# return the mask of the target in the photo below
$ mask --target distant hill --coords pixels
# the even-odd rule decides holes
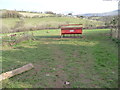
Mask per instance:
[[[87,17],[92,16],[111,16],[118,15],[118,11],[120,14],[120,10],[114,10],[114,11],[102,13],[89,13],[83,14],[79,14],[79,16],[89,16]]]

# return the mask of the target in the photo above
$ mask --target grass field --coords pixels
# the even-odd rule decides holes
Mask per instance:
[[[93,20],[95,21],[91,21],[87,19],[83,19],[70,17],[46,17],[42,18],[24,18],[24,25],[20,27],[24,27],[28,28],[30,27],[34,28],[39,27],[43,28],[41,27],[51,28],[49,27],[53,28],[57,28],[61,25],[67,24],[70,23],[74,23],[83,24],[83,27],[91,27],[92,24],[93,27],[102,26],[105,24],[103,22],[97,21]],[[19,18],[3,18],[2,21],[2,25],[3,29],[2,30],[3,32],[8,30],[9,31],[13,30],[11,29],[14,28],[17,22],[20,21]]]
[[[116,43],[112,41],[109,37],[109,34],[110,30],[108,29],[85,30],[83,30],[83,33],[80,38],[60,38],[60,31],[59,29],[57,30],[46,30],[32,31],[36,40],[33,40],[25,41],[11,47],[7,46],[3,46],[2,59],[3,68],[3,72],[4,72],[15,69],[29,63],[31,63],[34,65],[34,69],[31,70],[3,81],[3,87],[6,88],[52,88],[57,87],[64,88],[62,87],[69,88],[116,88],[118,84],[118,48]],[[66,81],[71,83],[68,85],[64,84]],[[49,31],[49,33],[46,32]]]

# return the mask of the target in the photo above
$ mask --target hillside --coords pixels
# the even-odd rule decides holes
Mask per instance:
[[[74,23],[83,24],[83,27],[92,27],[103,26],[104,24],[104,22],[93,20],[78,18],[73,17],[61,16],[62,17],[54,16],[49,16],[49,14],[39,14],[35,13],[37,14],[33,13],[21,13],[22,15],[26,15],[26,16],[21,19],[22,18],[2,18],[2,23],[3,21],[2,26],[3,32],[11,32],[16,31],[14,32],[26,31],[33,30],[31,31],[35,30],[48,29],[60,28],[61,25],[65,24]],[[34,18],[30,18],[26,17],[28,15],[32,17]],[[42,17],[40,17],[36,15],[45,15]],[[38,17],[33,16],[35,15]]]
[[[114,11],[102,13],[91,13],[81,14],[78,15],[82,16],[111,16],[118,15],[118,12],[120,12],[120,10],[114,10]]]

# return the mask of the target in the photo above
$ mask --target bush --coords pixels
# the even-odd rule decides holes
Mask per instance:
[[[49,14],[56,14],[51,11],[47,11],[44,13]]]

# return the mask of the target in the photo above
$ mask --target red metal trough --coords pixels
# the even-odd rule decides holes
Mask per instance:
[[[62,25],[61,30],[61,37],[63,35],[64,36],[66,34],[82,34],[82,28],[83,27],[79,26],[83,24],[70,24],[66,25]]]

